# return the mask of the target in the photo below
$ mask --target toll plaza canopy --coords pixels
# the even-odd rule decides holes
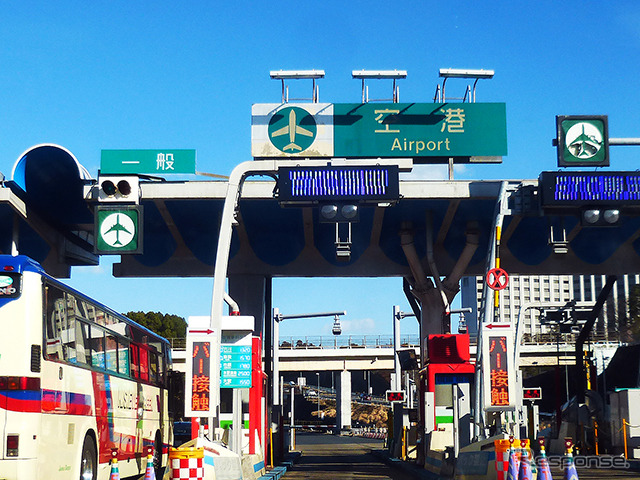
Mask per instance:
[[[499,252],[502,267],[510,273],[531,274],[619,274],[640,271],[640,219],[634,210],[622,208],[619,221],[612,226],[583,226],[580,217],[582,204],[569,202],[561,209],[546,209],[539,179],[507,181],[447,181],[404,179],[400,174],[398,201],[361,205],[358,222],[349,225],[321,222],[319,205],[283,206],[277,196],[276,181],[266,177],[247,180],[242,186],[232,240],[228,273],[273,276],[405,276],[411,273],[400,242],[400,232],[412,231],[417,254],[426,259],[430,231],[437,269],[441,276],[449,274],[465,244],[465,230],[478,230],[480,244],[466,272],[470,275],[485,274],[496,221],[498,199],[503,198],[501,209],[504,214]],[[74,156],[54,146],[46,146],[28,162],[28,154],[16,164],[12,181],[3,182],[0,192],[0,252],[6,253],[18,252],[39,261],[53,276],[69,276],[71,266],[96,264],[94,213],[98,203],[100,184],[87,176]],[[221,217],[228,186],[226,181],[162,181],[140,177],[138,202],[142,209],[140,224],[142,253],[121,256],[121,262],[114,265],[114,275],[125,277],[167,276],[213,276]],[[337,243],[350,243],[348,256],[337,256]]]

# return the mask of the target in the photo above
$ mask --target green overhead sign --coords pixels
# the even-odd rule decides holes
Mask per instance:
[[[314,103],[310,104],[255,104],[252,111],[252,155],[256,158],[275,158],[280,157],[411,158],[428,163],[446,162],[453,157],[459,161],[500,162],[502,156],[507,155],[506,122],[506,108],[504,103],[369,103],[323,104]]]
[[[152,175],[177,174],[196,174],[196,150],[190,149],[148,149],[134,150],[101,150],[100,174],[148,174]]]
[[[504,104],[368,104],[338,104],[334,106],[335,157],[444,157],[501,156],[507,154],[506,139],[506,117]]]

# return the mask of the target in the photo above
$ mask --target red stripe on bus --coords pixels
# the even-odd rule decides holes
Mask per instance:
[[[49,390],[42,390],[42,392],[38,391],[12,391],[0,393],[0,408],[10,411],[32,413],[44,413],[77,415],[90,416],[93,412],[90,396],[68,392],[55,391]]]
[[[41,409],[41,404],[40,399],[27,398],[9,393],[0,394],[0,408],[11,411],[17,412],[36,413],[40,413]]]
[[[93,414],[91,402],[91,396],[77,393],[65,392],[50,390],[42,390],[42,413],[64,414],[89,416]]]

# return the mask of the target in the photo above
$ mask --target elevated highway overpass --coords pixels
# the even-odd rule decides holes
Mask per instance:
[[[345,335],[340,337],[329,336],[288,337],[280,339],[279,359],[279,371],[284,372],[351,371],[394,371],[393,340],[391,336],[366,335]],[[521,367],[537,367],[575,364],[575,343],[565,335],[561,341],[553,343],[550,339],[526,339],[521,348]],[[186,358],[184,343],[174,338],[173,358],[175,369],[184,371]],[[611,358],[620,342],[599,339],[591,344],[607,358]],[[401,338],[401,350],[413,350],[419,360],[420,355],[419,340],[417,335]],[[474,338],[471,338],[471,357],[474,361],[477,351]]]

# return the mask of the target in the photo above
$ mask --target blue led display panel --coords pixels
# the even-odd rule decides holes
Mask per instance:
[[[540,194],[543,207],[604,206],[610,205],[621,206],[640,206],[640,172],[542,172],[539,179]]]
[[[396,201],[399,197],[399,186],[398,165],[392,166],[337,166],[315,167],[282,167],[278,169],[278,197],[281,202],[303,202],[353,200],[374,202],[381,201]]]

